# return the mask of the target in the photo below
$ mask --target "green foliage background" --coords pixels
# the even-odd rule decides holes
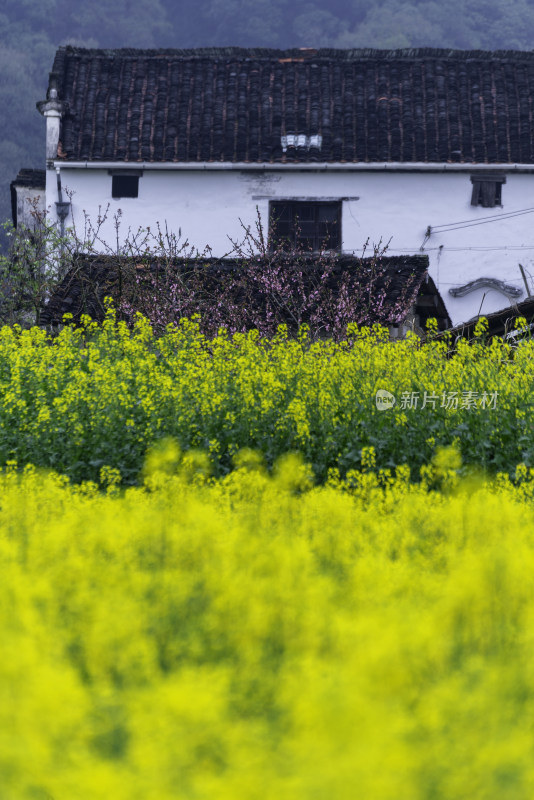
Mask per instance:
[[[100,0],[87,0],[83,4],[66,0],[0,0],[0,221],[10,217],[9,185],[20,167],[44,167],[44,124],[34,105],[45,97],[48,77],[56,47],[67,43],[89,47],[172,47],[227,46],[374,48],[433,47],[476,49],[531,49],[534,38],[534,1],[525,0],[452,0],[445,4],[423,0],[378,0],[233,0],[117,0],[111,3]]]

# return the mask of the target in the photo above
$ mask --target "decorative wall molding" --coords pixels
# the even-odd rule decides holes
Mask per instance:
[[[490,288],[501,292],[509,297],[518,298],[522,296],[523,290],[501,280],[487,277],[483,277],[469,282],[461,286],[455,287],[449,289],[449,294],[455,297],[462,297],[472,292],[482,288]]]

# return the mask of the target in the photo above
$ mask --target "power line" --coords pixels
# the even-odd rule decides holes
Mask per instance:
[[[431,229],[431,232],[436,232],[441,235],[442,234],[459,230],[471,227],[493,223],[493,222],[503,220],[509,220],[516,217],[522,216],[527,214],[534,213],[534,209],[531,210],[519,212],[505,216],[504,215],[484,220],[486,221],[476,221],[454,227],[445,228],[443,225],[440,230]]]
[[[439,251],[441,248],[443,252],[466,252],[473,251],[477,252],[510,251],[534,250],[534,244],[527,244],[529,245],[486,246],[472,246],[460,247],[448,246],[445,248],[441,246],[431,247],[425,247],[425,252]],[[390,253],[408,253],[412,254],[418,251],[418,247],[413,248],[389,248],[387,252]]]
[[[476,220],[470,219],[432,226],[430,226],[432,232],[436,231],[443,228],[450,228],[458,226],[463,227],[468,227],[480,224],[484,224],[495,221],[503,220],[534,212],[534,207],[530,208],[507,212],[501,214],[481,217]]]

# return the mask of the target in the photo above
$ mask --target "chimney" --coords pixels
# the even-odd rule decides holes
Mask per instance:
[[[64,107],[62,102],[58,99],[57,82],[56,77],[54,73],[50,73],[49,85],[47,93],[47,100],[36,103],[38,111],[46,118],[46,156],[47,168],[51,168],[57,155],[60,131],[60,122]]]

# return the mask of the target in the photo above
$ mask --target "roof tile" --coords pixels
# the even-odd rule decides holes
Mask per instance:
[[[87,50],[69,46],[58,49],[51,75],[67,108],[62,121],[61,141],[67,160],[165,162],[223,161],[258,163],[353,162],[534,163],[534,52],[432,50],[281,50],[226,48],[187,50]],[[281,135],[322,136],[322,147],[290,147],[282,151]]]

